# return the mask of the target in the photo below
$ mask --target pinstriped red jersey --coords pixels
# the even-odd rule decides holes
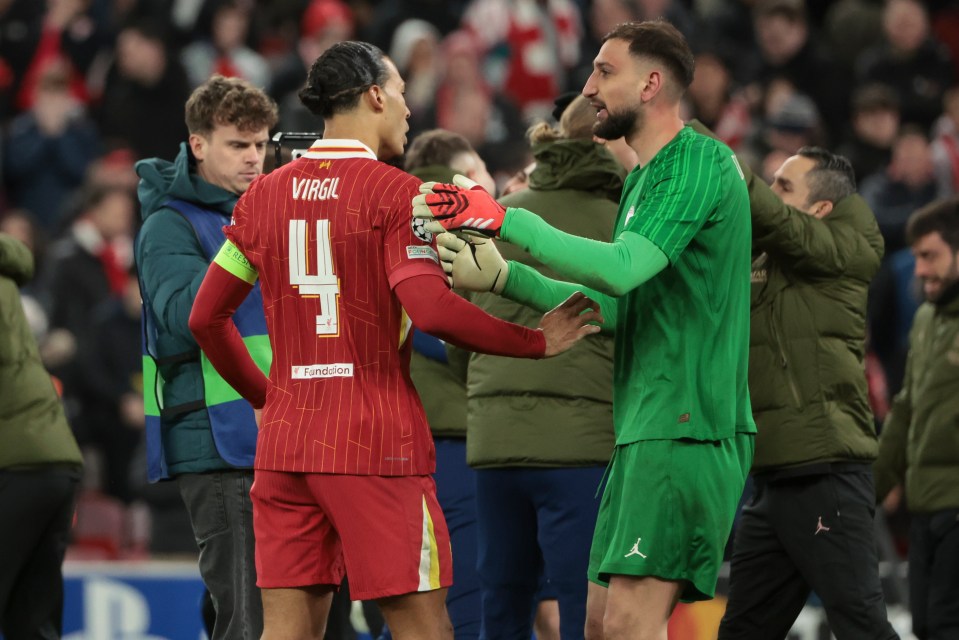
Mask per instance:
[[[280,471],[369,475],[420,475],[434,472],[435,453],[425,414],[409,377],[410,323],[391,288],[408,277],[429,273],[445,278],[429,236],[413,229],[410,200],[418,193],[419,180],[378,160],[369,148],[355,140],[318,140],[305,156],[256,180],[238,202],[226,234],[258,271],[273,354],[269,388],[257,445],[255,468]]]

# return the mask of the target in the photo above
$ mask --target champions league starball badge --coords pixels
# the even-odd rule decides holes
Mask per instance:
[[[429,231],[425,228],[427,221],[421,218],[413,218],[412,223],[411,222],[414,235],[420,240],[425,243],[428,244],[432,243],[433,239],[433,233]]]

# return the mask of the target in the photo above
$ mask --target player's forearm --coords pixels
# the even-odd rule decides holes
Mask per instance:
[[[490,315],[453,293],[442,278],[429,275],[410,277],[396,285],[395,292],[414,325],[422,331],[464,349],[484,354],[530,358],[541,358],[545,356],[546,342],[542,332],[504,321]]]
[[[252,289],[251,284],[235,276],[214,262],[210,267],[197,294],[189,320],[189,326],[200,347],[218,372],[230,385],[256,408],[261,408],[265,402],[268,381],[253,360],[232,319],[234,313]]]
[[[668,263],[666,256],[658,247],[644,237],[634,233],[624,232],[610,244],[569,234],[554,228],[537,215],[524,209],[510,207],[500,234],[506,240],[519,246],[563,276],[610,296],[617,297],[629,292],[661,271]]]
[[[581,285],[550,279],[531,267],[511,260],[506,282],[501,295],[509,299],[542,312],[549,311],[566,300],[569,296],[578,291],[582,292],[599,304],[604,320],[602,327],[603,333],[611,333],[615,331],[617,318],[617,299],[597,291]]]

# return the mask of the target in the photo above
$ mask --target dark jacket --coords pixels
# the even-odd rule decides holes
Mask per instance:
[[[68,424],[60,401],[49,374],[41,363],[36,342],[29,328],[21,303],[18,287],[33,277],[34,268],[33,259],[27,247],[7,234],[0,233],[0,469],[56,463],[79,467],[83,464],[81,454]],[[14,522],[4,526],[15,526]]]
[[[136,253],[141,283],[153,306],[158,332],[157,355],[162,358],[193,352],[196,357],[161,367],[160,372],[165,382],[163,389],[163,406],[172,407],[204,400],[204,391],[198,346],[187,325],[192,305],[210,262],[204,253],[191,224],[179,213],[163,205],[169,198],[182,199],[202,207],[231,215],[238,196],[203,180],[194,171],[192,155],[184,143],[174,163],[159,159],[137,162],[136,169],[141,179],[138,190],[144,222],[136,242]],[[170,474],[191,473],[231,468],[217,453],[206,411],[201,409],[163,419],[163,446]]]
[[[937,304],[926,302],[917,310],[910,336],[910,348],[903,387],[894,400],[880,438],[879,457],[874,466],[877,494],[881,500],[895,485],[904,482],[906,501],[911,512],[932,512],[959,507],[959,384],[959,285],[954,285]]]
[[[466,369],[470,353],[451,345],[445,345],[445,357],[438,357],[419,347],[419,342],[414,335],[413,350],[410,363],[410,374],[427,416],[433,437],[449,437],[464,438],[466,434]],[[429,165],[409,172],[425,182],[433,181],[451,183],[455,173],[451,168],[439,165]]]
[[[467,460],[473,467],[568,467],[606,464],[614,444],[612,413],[612,381],[613,337],[600,334],[588,337],[568,352],[545,361],[523,360],[477,354],[471,356],[468,372]],[[502,198],[502,205],[530,209],[557,228],[575,235],[606,241],[611,241],[625,171],[604,148],[590,141],[564,140],[534,146],[533,152],[537,165],[530,177],[530,188]],[[492,315],[530,327],[537,326],[542,314],[494,294],[472,294],[470,300]],[[557,274],[518,248],[504,242],[497,245],[505,259],[525,263],[556,279]]]
[[[785,205],[762,181],[750,175],[749,186],[755,249],[765,253],[753,263],[749,387],[757,434],[753,470],[758,472],[828,461],[872,461],[877,456],[877,443],[864,372],[866,300],[869,282],[878,269],[883,252],[883,242],[871,210],[858,194],[842,199],[822,220]]]

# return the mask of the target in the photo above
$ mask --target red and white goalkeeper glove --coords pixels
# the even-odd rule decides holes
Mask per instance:
[[[424,228],[432,232],[455,231],[460,233],[485,237],[496,237],[503,226],[506,210],[481,186],[464,176],[457,174],[453,179],[453,184],[431,182],[423,183],[420,187],[420,194],[413,199],[413,216],[428,221]]]

